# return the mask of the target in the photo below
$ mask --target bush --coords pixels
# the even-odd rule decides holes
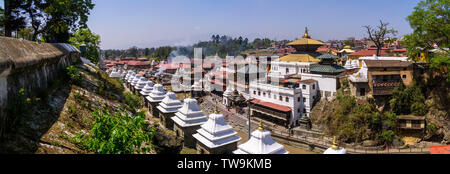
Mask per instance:
[[[127,105],[135,110],[137,110],[143,107],[143,103],[144,103],[139,96],[130,92],[126,92],[124,93],[125,101],[125,102]]]
[[[81,82],[82,78],[82,74],[81,74],[79,69],[72,65],[66,68],[66,73],[69,77],[70,81],[70,83],[75,84],[79,84]]]
[[[379,136],[379,138],[378,136],[380,142],[384,144],[388,144],[392,143],[395,136],[395,135],[394,131],[390,130],[383,130],[383,131]]]
[[[89,151],[101,154],[122,154],[145,153],[149,152],[152,147],[151,143],[156,129],[146,130],[145,117],[145,112],[140,112],[133,116],[131,116],[125,111],[116,110],[115,113],[110,113],[105,106],[100,110],[98,109],[93,112],[93,117],[92,128],[89,135],[82,135],[81,132],[76,136],[71,138],[70,141]]]
[[[424,103],[418,102],[416,102],[411,105],[411,109],[410,109],[412,113],[413,114],[419,116],[423,116],[428,112],[428,108]]]

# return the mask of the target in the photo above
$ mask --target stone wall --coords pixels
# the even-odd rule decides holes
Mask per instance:
[[[4,124],[3,120],[6,118],[6,109],[9,102],[13,101],[21,88],[25,89],[29,95],[35,95],[45,89],[48,88],[52,81],[60,78],[63,74],[63,70],[75,60],[80,58],[80,52],[74,47],[68,44],[53,43],[55,44],[33,42],[12,38],[0,37],[0,120]]]

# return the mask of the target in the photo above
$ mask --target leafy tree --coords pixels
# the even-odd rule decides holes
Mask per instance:
[[[363,26],[367,31],[368,36],[369,34],[369,40],[371,40],[376,45],[377,49],[377,56],[380,56],[381,50],[384,46],[387,37],[388,37],[392,35],[395,36],[397,33],[397,31],[393,29],[389,29],[387,28],[389,24],[390,23],[383,23],[380,19],[380,26],[377,26],[377,28],[374,28],[368,25],[367,26]]]
[[[423,94],[422,89],[419,87],[418,82],[414,81],[412,85],[406,87],[403,85],[394,89],[392,98],[390,101],[390,108],[391,106],[393,112],[400,115],[405,115],[413,113],[413,114],[418,115],[424,115],[427,111],[427,106],[423,103],[425,102],[425,98]]]
[[[73,36],[69,38],[69,43],[79,49],[81,45],[85,45],[86,47],[86,55],[82,55],[84,56],[88,59],[95,63],[99,62],[99,54],[100,36],[93,33],[92,33],[90,29],[86,28],[82,28],[73,34]]]
[[[26,27],[26,19],[25,17],[21,15],[21,6],[23,2],[24,1],[18,0],[5,0],[4,3],[5,7],[4,12],[4,18],[3,20],[5,36],[8,37],[12,37],[12,33]]]
[[[26,40],[32,40],[33,34],[33,33],[32,29],[28,28],[24,28],[25,29],[21,29],[19,32],[18,30],[18,37]]]
[[[435,45],[442,51],[430,54],[427,58],[427,62],[435,73],[438,73],[446,77],[447,83],[450,83],[450,77],[449,73],[450,69],[449,46],[450,48],[450,21],[449,17],[450,13],[449,6],[450,8],[450,0],[423,0],[414,8],[414,12],[409,16],[407,18],[414,32],[404,37],[404,43],[407,47],[409,57],[413,58],[423,52],[429,52],[430,50],[435,49]]]

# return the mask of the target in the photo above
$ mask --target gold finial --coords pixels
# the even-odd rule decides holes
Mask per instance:
[[[258,130],[263,131],[264,130],[262,122],[262,120],[260,120],[260,124],[259,125]]]
[[[309,36],[307,27],[305,27],[305,35],[304,33],[303,38],[310,38],[310,36]]]
[[[339,147],[336,140],[336,136],[334,136],[333,140],[333,144],[331,148],[334,150],[338,150],[339,148]]]
[[[218,108],[217,104],[216,104],[214,112],[214,114],[219,114]]]

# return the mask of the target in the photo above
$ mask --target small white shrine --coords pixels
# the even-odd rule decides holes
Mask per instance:
[[[198,105],[197,100],[194,99],[190,97],[185,99],[182,108],[179,109],[171,119],[174,121],[174,130],[176,133],[178,137],[183,137],[184,139],[184,146],[189,147],[195,148],[195,140],[192,135],[196,132],[196,130],[200,129],[200,125],[204,124],[207,120],[207,117],[202,110],[199,109]]]
[[[182,104],[180,100],[178,100],[174,92],[170,91],[169,93],[168,91],[165,97],[159,104],[160,105],[156,107],[159,111],[159,117],[161,118],[161,122],[162,124],[166,129],[173,130],[173,120],[170,118],[173,117],[178,110],[178,109],[182,107]]]
[[[146,98],[149,104],[148,108],[150,113],[152,117],[156,117],[157,118],[159,117],[159,113],[157,108],[156,108],[161,101],[165,98],[166,91],[163,89],[163,85],[159,84],[155,84],[157,85],[154,85],[153,89],[149,95]]]
[[[192,136],[197,140],[197,153],[202,154],[232,154],[233,151],[237,149],[237,145],[241,138],[237,136],[237,132],[233,131],[233,127],[226,123],[223,114],[219,113],[216,105],[215,113],[209,115],[208,121],[204,124],[200,126],[202,127],[196,131],[198,132]]]
[[[147,82],[146,78],[145,77],[141,77],[137,83],[135,87],[136,90],[140,91],[146,86]]]
[[[251,137],[246,143],[239,145],[237,150],[232,153],[237,154],[288,154],[289,152],[284,149],[284,146],[274,141],[271,136],[271,132],[263,129],[262,125],[262,121],[261,121],[258,129],[253,132],[252,131]]]
[[[230,87],[227,87],[227,88],[223,94],[223,104],[228,107],[230,107],[232,105],[232,101],[230,99],[232,95],[233,91],[234,90]]]

